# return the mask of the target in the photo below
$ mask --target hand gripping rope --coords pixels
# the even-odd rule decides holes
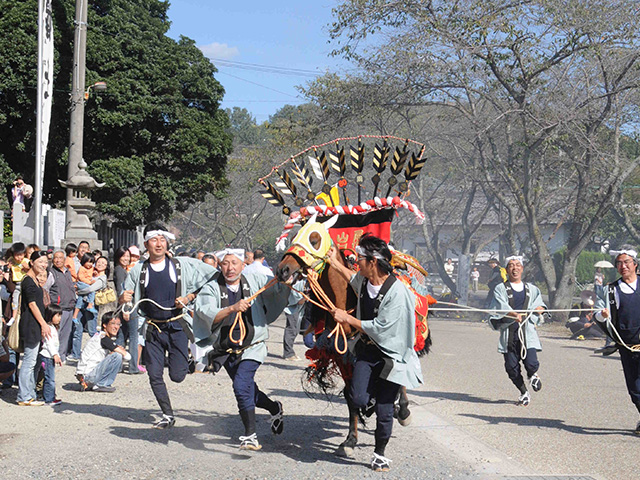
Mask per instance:
[[[242,317],[242,312],[238,311],[236,314],[234,321],[231,326],[228,335],[231,342],[237,345],[242,346],[243,342],[246,337],[246,327]],[[253,295],[245,300],[250,303],[258,297],[258,296],[276,283],[277,283],[277,279],[273,278]],[[239,328],[239,335],[237,339],[232,335],[237,325]]]

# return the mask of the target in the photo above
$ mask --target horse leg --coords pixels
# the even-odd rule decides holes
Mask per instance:
[[[409,401],[407,396],[406,387],[402,386],[399,390],[398,397],[398,409],[397,418],[401,426],[409,426],[412,420],[411,413],[409,409]]]
[[[357,408],[353,406],[348,394],[344,396],[346,398],[349,411],[349,431],[347,437],[343,443],[341,443],[336,452],[338,456],[350,458],[354,458],[355,456],[354,450],[357,443],[358,425],[359,412]]]

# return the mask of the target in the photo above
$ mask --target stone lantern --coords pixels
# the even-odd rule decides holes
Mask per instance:
[[[72,194],[69,202],[70,210],[70,218],[67,219],[65,239],[63,241],[63,245],[70,243],[75,243],[76,245],[83,240],[89,242],[91,249],[102,249],[101,243],[98,239],[97,233],[94,229],[89,216],[95,207],[95,203],[91,199],[91,191],[103,187],[106,183],[98,183],[86,171],[87,164],[82,158],[78,166],[79,170],[70,178],[66,181],[58,180],[61,186],[71,190]]]

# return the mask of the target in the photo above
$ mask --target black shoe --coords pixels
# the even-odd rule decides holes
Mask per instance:
[[[283,429],[283,407],[281,401],[274,402],[278,405],[279,409],[277,413],[271,416],[271,429],[272,433],[277,435],[282,433]]]
[[[94,385],[94,387],[90,390],[94,392],[107,393],[112,393],[116,391],[116,388],[112,386],[102,386]]]
[[[610,344],[612,345],[606,345],[600,348],[594,350],[594,353],[601,353],[603,357],[604,356],[609,356],[616,352],[618,349],[618,345],[614,344]]]
[[[542,384],[541,380],[537,374],[537,373],[530,377],[530,385],[533,390],[533,391],[537,392],[541,390],[542,386]]]
[[[156,423],[155,423],[153,427],[159,429],[164,429],[172,427],[175,425],[175,416],[163,415],[161,419]]]
[[[367,418],[371,417],[375,410],[376,403],[376,399],[372,397],[370,399],[368,403],[362,410],[363,415],[367,417]]]

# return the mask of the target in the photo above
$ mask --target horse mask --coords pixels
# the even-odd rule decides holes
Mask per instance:
[[[337,221],[337,216],[336,216],[324,224],[316,221],[315,214],[299,231],[293,240],[291,245],[285,254],[293,255],[298,258],[306,265],[319,273],[322,271],[326,263],[326,256],[332,245],[332,239],[327,229]]]

